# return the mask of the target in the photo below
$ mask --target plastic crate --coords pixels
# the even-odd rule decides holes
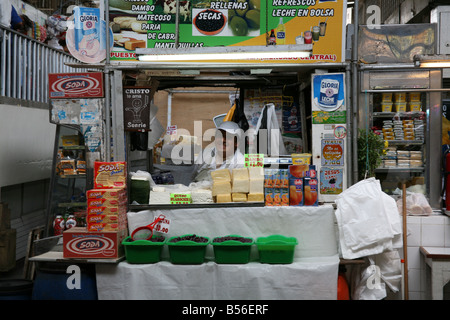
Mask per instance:
[[[281,235],[273,235],[266,237],[258,237],[256,243],[258,250],[261,263],[278,264],[288,264],[293,262],[294,255],[294,251],[295,247],[298,243],[297,239],[293,237],[288,237]]]
[[[167,239],[162,242],[156,242],[148,240],[142,240],[128,241],[132,238],[129,236],[122,241],[125,251],[125,256],[128,263],[135,264],[140,264],[155,263],[160,261],[161,251],[164,244],[166,243]]]
[[[167,243],[169,251],[169,259],[171,263],[176,264],[202,264],[205,258],[206,248],[210,241],[208,237],[200,236],[198,237],[206,238],[208,242],[197,242],[189,240],[183,240],[175,242],[170,241],[176,238],[189,236],[193,236],[193,234],[187,234],[180,236],[175,236],[168,239]]]
[[[236,240],[228,240],[221,242],[214,242],[214,240],[221,237],[215,237],[211,243],[214,250],[215,262],[221,264],[244,264],[249,262],[250,258],[250,254],[252,245],[254,244],[254,240],[251,238],[243,238],[252,240],[249,242],[243,242]],[[229,235],[227,237],[243,237],[238,235]]]

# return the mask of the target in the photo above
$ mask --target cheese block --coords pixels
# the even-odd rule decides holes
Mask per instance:
[[[211,171],[211,176],[213,181],[231,181],[231,178],[229,169],[221,169],[217,170]]]
[[[150,194],[150,198],[149,203],[152,204],[170,204],[170,192],[165,192],[167,191],[161,192],[155,191],[151,191]]]
[[[250,179],[249,182],[249,193],[264,193],[264,178],[261,178],[257,179]]]
[[[215,196],[219,194],[226,194],[231,193],[231,183],[228,181],[222,181],[218,180],[220,181],[214,181],[213,184],[212,191],[212,195]]]
[[[248,175],[250,180],[257,179],[264,179],[264,171],[263,167],[248,167]]]
[[[125,49],[130,50],[134,50],[137,48],[145,48],[146,44],[147,43],[143,40],[139,40],[131,39],[130,40],[125,42],[124,47],[125,45]]]
[[[216,202],[218,203],[222,203],[231,202],[231,194],[229,193],[227,194],[218,194],[216,197]]]
[[[192,204],[193,203],[210,203],[214,202],[211,190],[203,189],[199,189],[197,190],[193,190],[191,193]]]
[[[249,193],[247,199],[248,202],[264,202],[264,193]]]
[[[232,193],[232,201],[235,202],[247,202],[247,194],[245,193]]]
[[[249,185],[248,172],[247,168],[236,168],[238,169],[233,169],[232,174],[232,192],[239,193],[248,193],[249,191]]]

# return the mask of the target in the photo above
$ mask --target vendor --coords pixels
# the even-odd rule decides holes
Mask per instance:
[[[225,121],[217,128],[215,137],[214,146],[208,149],[208,146],[203,153],[202,163],[195,165],[193,181],[203,181],[211,179],[210,171],[214,170],[227,168],[231,169],[236,168],[243,168],[245,159],[242,150],[244,146],[243,139],[244,139],[243,130],[239,127],[237,123],[230,121]]]

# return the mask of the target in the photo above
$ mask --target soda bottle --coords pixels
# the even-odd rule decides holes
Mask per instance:
[[[284,45],[285,43],[285,27],[282,16],[280,18],[279,23],[276,29],[276,44],[279,45]]]
[[[74,216],[75,215],[69,215],[66,221],[65,225],[66,229],[69,229],[76,226],[77,224],[76,220]]]
[[[276,38],[275,36],[274,29],[271,29],[271,32],[269,38],[269,45],[276,45]]]
[[[54,236],[62,235],[63,232],[65,227],[64,220],[62,215],[57,215],[54,220],[53,223]]]

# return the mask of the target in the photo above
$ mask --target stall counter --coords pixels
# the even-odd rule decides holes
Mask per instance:
[[[198,208],[192,209],[184,207],[161,210],[145,210],[127,213],[130,233],[139,226],[147,224],[162,213],[170,220],[170,229],[167,237],[193,233],[211,238],[232,234],[255,238],[276,234],[297,238],[298,242],[294,252],[294,261],[290,264],[265,264],[259,262],[257,248],[253,245],[250,262],[246,264],[218,264],[214,262],[212,245],[208,246],[204,263],[199,265],[177,265],[169,262],[167,245],[163,250],[161,257],[162,261],[152,264],[133,264],[123,261],[116,265],[97,265],[97,286],[99,299],[234,299],[238,300],[257,299],[337,299],[337,278],[339,261],[334,212],[332,205],[315,207],[262,207]]]

